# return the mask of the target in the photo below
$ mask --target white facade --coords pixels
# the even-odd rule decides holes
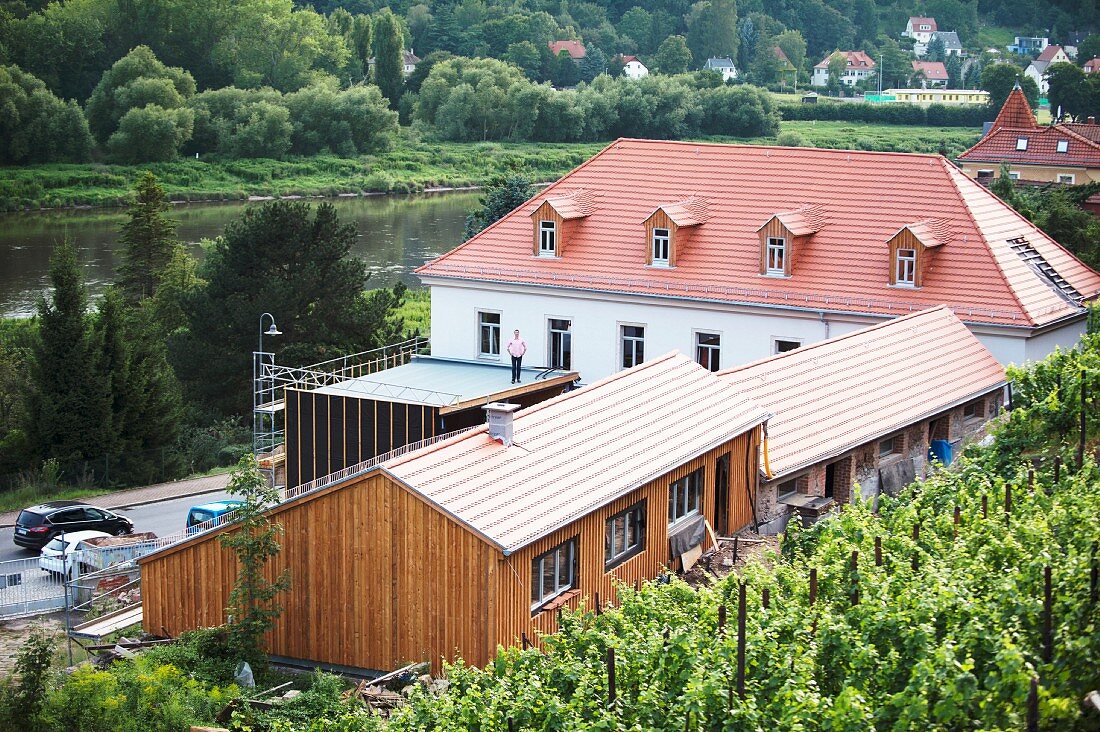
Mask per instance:
[[[936,24],[928,21],[933,19],[915,18],[910,17],[907,22],[906,29],[901,35],[913,38],[918,42],[926,44],[937,29]]]
[[[844,73],[841,78],[843,84],[850,87],[862,80],[871,77],[874,73],[874,67],[857,67],[849,65],[845,69]],[[818,87],[828,87],[829,71],[827,62],[827,58],[823,65],[814,66],[812,80],[812,85]]]
[[[624,64],[623,75],[631,79],[639,79],[649,75],[649,71],[646,66],[636,59],[634,59]]]
[[[642,328],[644,350],[639,361],[677,350],[697,360],[700,334],[719,337],[718,368],[725,369],[774,355],[780,346],[804,345],[847,333],[883,321],[882,317],[853,314],[702,302],[676,298],[663,298],[495,283],[440,281],[429,276],[424,278],[431,287],[432,356],[506,362],[507,355],[492,356],[479,353],[479,312],[498,314],[500,332],[508,336],[517,328],[528,345],[524,366],[549,366],[550,321],[568,321],[571,344],[571,369],[578,371],[586,384],[623,369],[623,327]],[[1083,319],[1028,339],[1028,330],[977,326],[971,328],[980,341],[1004,364],[1041,359],[1057,345],[1068,348],[1077,342],[1085,328]]]

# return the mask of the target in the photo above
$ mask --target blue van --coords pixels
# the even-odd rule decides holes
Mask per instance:
[[[190,533],[219,525],[228,520],[231,513],[245,503],[239,500],[223,500],[194,506],[189,509],[186,524],[186,530]],[[206,524],[201,529],[197,528],[200,524]]]

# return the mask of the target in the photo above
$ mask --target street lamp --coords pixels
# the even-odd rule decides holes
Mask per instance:
[[[270,313],[264,312],[259,319],[259,353],[264,353],[263,348],[263,335],[276,336],[283,334],[278,330],[273,317]],[[271,322],[269,327],[266,332],[263,329],[263,322],[265,317],[269,318]]]

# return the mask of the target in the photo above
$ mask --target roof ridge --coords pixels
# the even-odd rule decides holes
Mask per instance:
[[[961,187],[961,181],[957,178],[960,176],[968,181],[972,180],[963,174],[949,161],[944,162],[950,167],[945,169],[948,179],[957,191],[959,200],[982,242],[1004,284],[1025,319],[1029,321],[1031,325],[1035,325],[1035,319],[1021,301],[1018,294],[1004,271],[998,258],[993,253],[990,242],[986,237],[973,212]],[[972,181],[972,184],[994,198],[997,202],[1037,230],[1035,226],[1018,214],[1012,207],[986,188]]]
[[[932,159],[936,159],[944,157],[936,153],[907,152],[897,151],[877,151],[801,146],[787,146],[731,142],[718,142],[703,140],[659,140],[642,138],[620,137],[608,147],[621,143],[632,143],[636,142],[665,144],[679,146],[701,146],[723,148],[737,147],[742,148],[752,148],[762,150],[793,150],[811,152],[821,152],[833,154],[850,156],[854,154],[861,155],[884,157],[906,157]],[[603,150],[591,159],[603,154]]]
[[[809,352],[853,337],[862,336],[874,331],[906,321],[926,316],[942,311],[953,314],[953,310],[947,304],[941,304],[917,311],[836,336],[788,351],[769,356],[744,364],[715,372],[718,377],[734,374],[769,362],[788,357],[803,356]]]
[[[1100,143],[1097,142],[1075,131],[1068,125],[1060,123],[1052,126],[1048,129],[1059,131],[1069,135],[1077,140],[1085,143],[1100,150]]]
[[[508,219],[514,213],[518,211],[535,198],[553,190],[575,173],[583,169],[591,163],[601,157],[624,138],[619,138],[610,143],[601,150],[566,173],[557,180],[528,198],[513,209],[467,240],[440,256],[425,263],[413,271],[415,275],[422,270],[446,259],[496,228]]]

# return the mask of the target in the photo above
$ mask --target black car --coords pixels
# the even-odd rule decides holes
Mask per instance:
[[[131,533],[133,526],[132,521],[111,511],[75,501],[52,501],[24,509],[17,518],[14,536],[14,543],[22,547],[40,549],[59,534],[72,531],[97,530],[116,535]]]

